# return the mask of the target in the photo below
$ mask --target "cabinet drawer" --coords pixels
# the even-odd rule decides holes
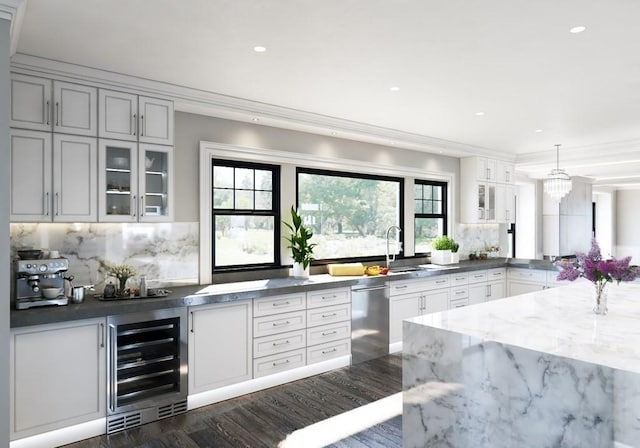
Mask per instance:
[[[468,273],[468,283],[471,284],[475,283],[486,282],[487,280],[487,271],[482,270],[484,271],[473,271]]]
[[[307,295],[307,309],[315,308],[330,305],[334,305],[346,303],[350,303],[350,288],[336,288],[336,289],[308,292]]]
[[[344,321],[351,320],[351,305],[350,303],[344,304],[307,310],[307,326],[310,327]]]
[[[449,308],[452,309],[463,307],[469,305],[469,303],[468,298],[464,298],[465,299],[450,300],[449,304]]]
[[[444,288],[448,288],[450,285],[450,275],[439,275],[432,278],[430,278],[424,281],[425,286],[424,290],[426,291]]]
[[[307,329],[307,344],[308,346],[351,337],[351,321],[311,328]]]
[[[280,313],[307,309],[306,308],[306,293],[296,293],[280,296],[268,297],[256,299],[253,302],[253,311],[254,317],[269,315]]]
[[[341,356],[349,355],[351,351],[351,339],[344,339],[337,341],[314,346],[307,349],[307,364],[315,363]]]
[[[405,294],[413,293],[422,291],[426,288],[426,284],[424,280],[420,279],[419,280],[411,279],[413,280],[408,280],[390,281],[390,297]]]
[[[253,358],[257,358],[306,347],[306,330],[299,330],[270,336],[254,338],[253,343]]]
[[[302,349],[294,350],[253,360],[253,366],[254,378],[256,378],[290,369],[304,366],[306,363],[306,351],[303,347]]]
[[[467,272],[462,273],[452,274],[450,276],[450,283],[451,287],[463,285],[467,285],[468,284],[469,276]]]
[[[530,269],[514,269],[512,268],[508,270],[508,279],[519,280],[544,284],[546,283],[546,271]]]
[[[292,312],[254,318],[253,325],[253,336],[257,338],[290,331],[304,329],[306,326],[306,311],[304,310]]]
[[[468,286],[460,286],[458,287],[452,287],[451,290],[450,300],[454,301],[457,299],[464,299],[468,298],[469,293],[469,289]]]
[[[487,281],[492,282],[490,281],[495,281],[502,280],[506,279],[506,269],[504,268],[493,268],[495,269],[491,269],[487,270]]]

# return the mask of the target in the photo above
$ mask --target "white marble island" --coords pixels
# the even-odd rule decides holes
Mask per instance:
[[[408,447],[484,447],[488,448],[595,447],[617,447],[640,446],[640,283],[608,284],[609,314],[602,316],[593,314],[593,285],[587,281],[561,287],[419,317],[404,322],[403,339],[403,446]]]

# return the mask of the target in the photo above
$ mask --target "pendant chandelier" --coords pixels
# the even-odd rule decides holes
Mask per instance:
[[[572,181],[570,176],[563,170],[559,168],[559,150],[560,144],[556,144],[557,161],[556,168],[551,170],[544,182],[544,192],[559,202],[563,197],[571,191],[572,187]]]

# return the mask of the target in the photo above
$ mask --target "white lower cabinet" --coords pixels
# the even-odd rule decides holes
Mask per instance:
[[[513,296],[547,289],[547,272],[542,270],[519,268],[509,268],[507,273],[508,281],[508,296]]]
[[[252,378],[252,348],[253,344],[252,331],[252,300],[227,303],[190,307],[189,340],[189,393],[193,394],[247,380]]]
[[[430,278],[411,280],[403,280],[390,282],[389,339],[390,344],[395,344],[402,341],[402,320],[430,313],[442,311],[448,309],[450,294],[450,275],[442,275]]]
[[[506,270],[503,268],[496,268],[480,271],[474,271],[469,274],[469,296],[468,305],[483,303],[490,300],[500,299],[505,297],[505,286]]]
[[[254,360],[253,365],[254,377],[257,378],[268,375],[299,367],[306,365],[306,350],[304,349],[295,350],[286,352],[259,358]]]
[[[55,324],[17,328],[10,332],[10,348],[11,370],[10,374],[11,394],[10,433],[13,440],[105,417],[106,374],[105,319],[92,319]]]

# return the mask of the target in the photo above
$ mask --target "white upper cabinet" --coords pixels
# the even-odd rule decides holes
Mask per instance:
[[[54,81],[53,86],[54,95],[53,114],[53,131],[59,133],[65,133],[77,135],[93,136],[97,136],[97,88],[70,83]]]
[[[173,102],[171,101],[115,91],[100,89],[99,94],[100,111],[99,118],[99,137],[104,138],[134,141],[145,143],[168,145],[173,145],[174,111]]]
[[[138,100],[137,95],[109,90],[99,89],[99,138],[106,138],[133,141],[137,141]]]
[[[515,191],[513,186],[514,180],[514,163],[494,160],[482,157],[466,157],[460,159],[460,204],[461,221],[465,223],[507,223],[514,222],[515,217],[514,202]]]
[[[139,101],[140,124],[139,141],[142,143],[146,143],[168,145],[173,145],[174,113],[173,102],[171,101],[140,96]]]
[[[41,78],[19,74],[11,74],[11,127],[16,128],[64,133],[78,135],[97,136],[97,89],[93,87]]]
[[[497,161],[496,166],[496,182],[500,183],[509,184],[514,184],[515,180],[515,166],[513,163],[502,161]]]
[[[16,222],[34,222],[51,220],[52,180],[52,133],[12,129],[10,136],[11,166],[11,187],[10,220]]]
[[[11,96],[10,115],[11,119],[10,126],[16,128],[46,131],[51,131],[51,80],[18,74],[11,74]]]
[[[58,134],[54,134],[53,151],[53,221],[78,222],[95,222],[97,218],[97,138]]]
[[[95,222],[97,218],[97,144],[96,138],[13,129],[11,133],[11,222]]]
[[[140,144],[133,142],[110,140],[99,140],[99,169],[98,173],[99,191],[99,220],[106,222],[134,222],[171,221],[173,217],[173,148],[168,146]]]
[[[495,160],[479,157],[475,157],[476,166],[476,170],[477,180],[482,181],[496,181],[497,167],[497,163]]]

